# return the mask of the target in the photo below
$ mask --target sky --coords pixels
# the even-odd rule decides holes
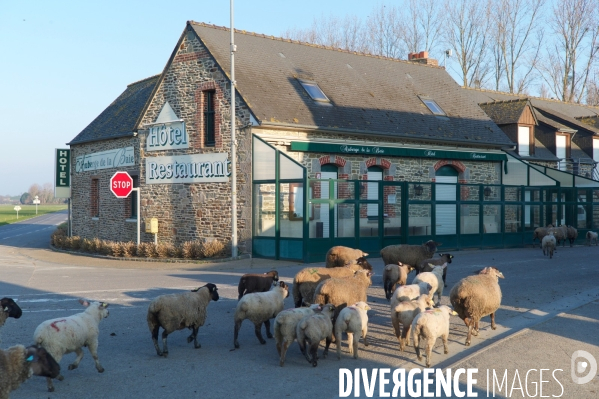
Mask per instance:
[[[54,148],[63,148],[125,90],[128,84],[162,72],[188,20],[230,27],[230,0],[172,0],[166,1],[144,0],[28,0],[18,1],[0,0],[0,195],[21,195],[33,184],[54,183]],[[314,19],[334,14],[342,17],[348,14],[367,15],[375,3],[355,0],[304,0],[299,3],[281,0],[236,0],[234,4],[234,26],[238,29],[279,36],[288,29],[309,27]]]

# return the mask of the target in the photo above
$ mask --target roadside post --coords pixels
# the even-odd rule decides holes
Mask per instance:
[[[38,213],[38,206],[40,203],[39,196],[38,198],[37,194],[32,202],[34,205],[35,203],[36,209],[36,216]]]
[[[133,186],[133,178],[125,171],[118,171],[110,178],[110,189],[113,194],[118,198],[127,198],[133,190],[137,192],[136,204],[137,214],[137,245],[141,244],[140,243],[140,192],[139,187],[135,188]]]
[[[151,219],[146,219],[145,226],[146,230],[145,228],[146,233],[150,233],[154,234],[154,242],[156,246],[158,243],[157,237],[158,229],[158,219],[156,218],[149,218]]]
[[[18,213],[21,209],[21,207],[17,205],[17,206],[14,207],[14,209],[17,213],[17,219],[19,218],[18,215]]]

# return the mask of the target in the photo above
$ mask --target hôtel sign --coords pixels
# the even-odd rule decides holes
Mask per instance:
[[[295,142],[291,141],[291,151],[316,152],[350,154],[373,156],[390,156],[413,157],[451,159],[482,161],[506,161],[507,157],[505,154],[494,152],[459,151],[445,150],[437,150],[410,148],[403,148],[359,145],[304,142]]]
[[[185,123],[181,121],[175,121],[151,126],[149,129],[146,141],[146,151],[153,151],[175,149],[182,149],[189,148],[188,138],[185,127]]]

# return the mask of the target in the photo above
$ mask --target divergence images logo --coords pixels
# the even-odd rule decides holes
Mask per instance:
[[[573,353],[571,357],[571,375],[573,382],[580,385],[585,384],[589,382],[594,378],[597,373],[597,361],[590,353],[583,350],[578,350]],[[583,373],[588,369],[588,373],[583,377],[579,377],[577,376]],[[583,357],[586,361],[576,360]],[[588,367],[590,363],[590,370]]]

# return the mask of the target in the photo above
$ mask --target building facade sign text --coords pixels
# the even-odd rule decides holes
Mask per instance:
[[[131,146],[117,149],[93,153],[76,157],[76,173],[104,169],[131,166],[135,166],[134,147]]]
[[[230,163],[227,153],[214,153],[210,154],[200,154],[173,156],[146,157],[146,184],[198,183],[215,182],[228,182],[230,174]]]

